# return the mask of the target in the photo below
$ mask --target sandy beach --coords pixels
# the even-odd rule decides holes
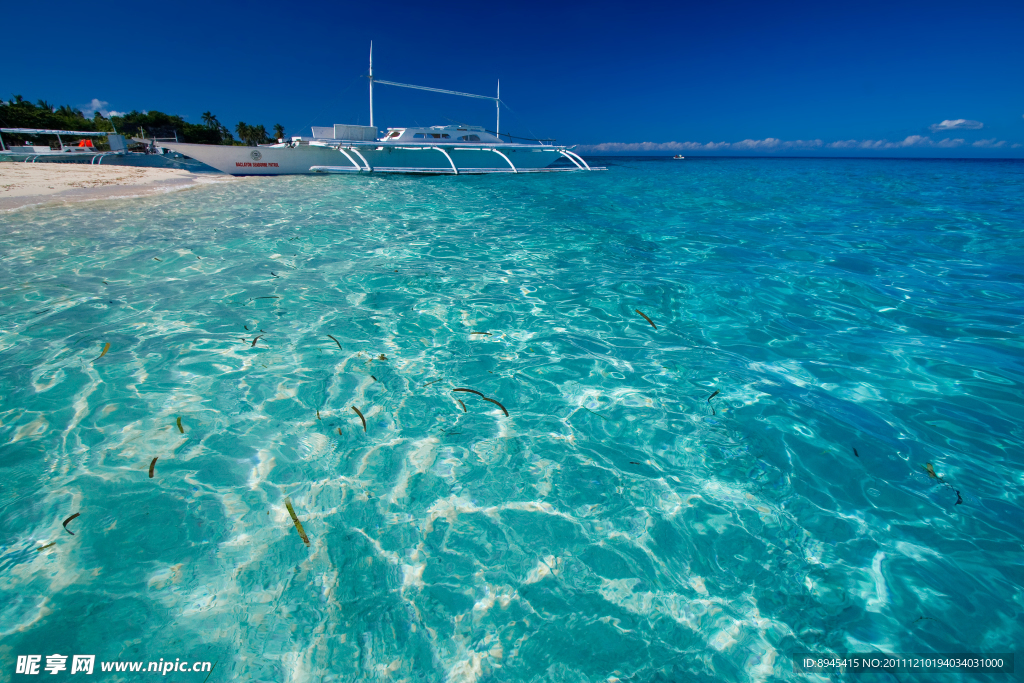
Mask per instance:
[[[39,205],[143,196],[182,189],[199,184],[214,182],[231,182],[231,176],[193,174],[181,169],[171,169],[47,163],[39,164],[15,163],[0,163],[0,213]]]

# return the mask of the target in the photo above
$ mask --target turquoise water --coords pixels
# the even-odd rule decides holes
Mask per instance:
[[[246,180],[156,197],[21,211],[0,219],[0,666],[12,679],[17,655],[94,654],[98,661],[216,661],[209,681],[825,681],[793,672],[794,652],[1012,652],[1024,634],[1024,343],[1024,163],[890,160],[617,159],[601,173],[487,177],[284,177]],[[284,506],[289,498],[311,544],[304,545]],[[100,673],[100,681],[139,680],[140,674]],[[203,681],[207,673],[176,673],[162,680]],[[862,673],[858,681],[906,679]]]

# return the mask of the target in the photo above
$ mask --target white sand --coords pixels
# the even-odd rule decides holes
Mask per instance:
[[[35,205],[143,196],[186,188],[201,183],[230,181],[233,177],[225,175],[200,176],[184,170],[174,169],[114,166],[97,166],[78,164],[0,162],[0,213]]]

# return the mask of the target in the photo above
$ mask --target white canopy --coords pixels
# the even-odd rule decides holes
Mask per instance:
[[[17,128],[0,128],[0,132],[16,133],[33,135],[34,134],[44,134],[67,135],[85,137],[99,137],[111,135],[116,133],[100,132],[78,131],[43,129]]]

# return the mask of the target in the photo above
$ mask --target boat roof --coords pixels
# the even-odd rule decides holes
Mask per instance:
[[[0,128],[0,132],[27,134],[29,135],[38,134],[70,135],[84,137],[99,137],[111,135],[115,135],[117,133],[107,132],[73,131],[66,130],[44,129],[22,128]]]
[[[433,126],[425,127],[420,126],[412,127],[391,127],[387,128],[388,131],[397,130],[426,130],[449,131],[458,131],[487,132],[483,126],[477,126],[456,124],[458,125]]]

